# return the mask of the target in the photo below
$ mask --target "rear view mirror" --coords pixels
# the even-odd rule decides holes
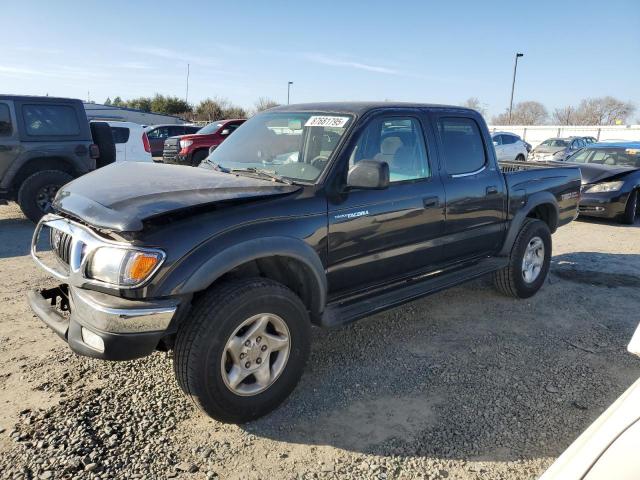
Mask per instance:
[[[361,160],[348,170],[347,185],[352,188],[369,189],[386,189],[389,185],[389,168],[388,163],[371,160]]]
[[[224,136],[225,136],[230,134],[230,130],[228,129],[224,129],[219,133]]]

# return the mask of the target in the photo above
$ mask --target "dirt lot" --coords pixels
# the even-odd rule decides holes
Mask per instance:
[[[369,318],[344,329],[314,332],[313,348],[307,371],[293,395],[280,409],[264,419],[242,426],[218,424],[199,413],[185,400],[173,379],[170,355],[158,353],[147,359],[119,364],[78,358],[31,314],[25,299],[26,290],[54,284],[27,256],[33,227],[12,204],[0,208],[0,296],[2,303],[0,330],[0,478],[239,478],[513,479],[536,478],[582,430],[640,375],[640,361],[626,353],[625,347],[640,319],[640,224],[628,227],[602,222],[577,221],[554,234],[554,260],[549,281],[538,295],[525,302],[502,297],[483,279]]]

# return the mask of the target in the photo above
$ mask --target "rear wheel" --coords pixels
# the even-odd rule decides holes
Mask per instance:
[[[638,212],[638,190],[634,190],[629,196],[622,219],[622,223],[629,224],[633,224],[635,220],[636,216]]]
[[[307,310],[301,300],[285,286],[268,279],[254,278],[227,282],[206,293],[195,302],[191,316],[179,329],[175,346],[174,369],[179,386],[207,414],[220,421],[240,423],[258,418],[276,408],[294,389],[303,371],[309,352],[310,323]]]
[[[527,218],[524,222],[512,248],[508,266],[494,273],[494,282],[497,288],[504,294],[518,298],[527,298],[532,296],[540,289],[548,274],[551,255],[551,235],[548,225],[540,220]]]
[[[57,170],[45,170],[33,174],[25,179],[19,189],[17,199],[21,209],[25,216],[35,223],[39,221],[43,215],[52,211],[52,204],[56,194],[60,187],[71,181],[73,177],[65,172]]]

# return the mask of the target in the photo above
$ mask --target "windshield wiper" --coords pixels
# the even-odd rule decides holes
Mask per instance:
[[[205,160],[206,163],[210,165],[215,170],[225,173],[229,173],[230,171],[229,169],[225,168],[214,162],[208,157]]]
[[[232,169],[228,171],[231,173],[247,173],[254,174],[258,176],[266,177],[276,181],[290,185],[294,184],[292,181],[286,178],[276,174],[275,172],[264,169],[260,169],[253,167],[247,167],[249,168],[236,169]]]

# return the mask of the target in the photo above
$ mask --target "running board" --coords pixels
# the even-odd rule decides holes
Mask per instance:
[[[382,291],[376,290],[365,296],[360,296],[357,300],[349,299],[339,300],[328,304],[319,323],[323,327],[333,327],[343,325],[403,304],[474,279],[508,266],[508,258],[494,257],[482,260],[471,265],[440,273],[434,273],[415,278],[397,286]]]

